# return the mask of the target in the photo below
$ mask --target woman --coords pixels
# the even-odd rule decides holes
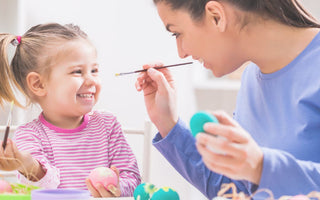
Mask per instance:
[[[270,189],[276,198],[285,195],[306,194],[311,191],[320,189],[320,147],[320,82],[320,44],[319,23],[309,14],[302,7],[297,0],[154,0],[161,18],[167,30],[176,37],[178,52],[181,59],[190,56],[199,61],[216,76],[220,77],[234,71],[247,61],[252,61],[244,72],[233,119],[222,112],[213,112],[220,124],[207,123],[204,127],[206,134],[200,134],[194,139],[186,125],[179,120],[175,103],[175,90],[173,78],[167,69],[155,70],[149,64],[143,67],[151,69],[139,75],[136,84],[137,91],[144,91],[146,108],[151,119],[160,132],[153,140],[154,145],[179,172],[183,176],[209,198],[216,196],[223,183],[235,183],[238,190],[251,195],[258,189]],[[206,146],[212,146],[223,154],[214,153]],[[261,192],[255,198],[264,198]],[[211,137],[211,133],[222,137]],[[220,140],[223,136],[226,140]]]

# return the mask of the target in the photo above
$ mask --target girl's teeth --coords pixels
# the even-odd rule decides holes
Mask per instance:
[[[79,94],[79,97],[89,98],[92,97],[92,94]]]

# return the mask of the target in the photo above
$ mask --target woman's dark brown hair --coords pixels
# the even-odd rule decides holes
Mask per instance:
[[[192,18],[196,20],[200,20],[203,17],[206,3],[210,1],[216,1],[229,3],[233,5],[243,11],[254,13],[262,17],[272,19],[286,25],[297,27],[315,27],[319,28],[320,24],[311,14],[306,11],[300,3],[296,0],[153,0],[155,4],[162,2],[170,5],[172,9],[183,9],[189,12]]]

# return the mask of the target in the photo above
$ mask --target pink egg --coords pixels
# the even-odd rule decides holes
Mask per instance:
[[[116,173],[111,169],[107,167],[98,167],[91,171],[89,175],[89,178],[92,184],[95,188],[97,188],[97,184],[99,183],[105,187],[107,190],[107,186],[111,184],[115,186],[117,186],[118,182],[118,178]]]
[[[0,193],[12,193],[12,188],[10,184],[6,181],[2,180],[0,180]]]

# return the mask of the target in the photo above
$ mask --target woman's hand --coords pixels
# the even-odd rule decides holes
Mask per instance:
[[[227,176],[230,178],[238,180],[244,179],[252,182],[256,184],[259,184],[261,176],[263,164],[263,153],[261,149],[246,131],[234,120],[224,112],[214,112],[213,115],[215,115],[219,122],[219,124],[211,123],[205,123],[204,129],[207,134],[201,133],[196,136],[196,145],[198,150],[201,155],[206,166],[213,171]],[[222,153],[213,152],[210,147]]]
[[[137,91],[143,91],[147,111],[150,118],[157,128],[162,136],[165,137],[175,125],[177,123],[178,119],[176,104],[176,93],[173,79],[168,69],[165,68],[157,70],[152,68],[162,66],[162,64],[157,65],[144,65],[143,68],[148,69],[147,73],[140,73],[135,84]]]
[[[97,184],[96,188],[93,186],[89,178],[86,179],[86,184],[88,188],[88,189],[93,197],[97,198],[102,197],[118,197],[122,194],[121,193],[119,182],[119,170],[114,166],[109,167],[116,173],[118,178],[118,182],[117,186],[112,185],[108,185],[107,188],[109,189],[107,189],[101,184]]]

